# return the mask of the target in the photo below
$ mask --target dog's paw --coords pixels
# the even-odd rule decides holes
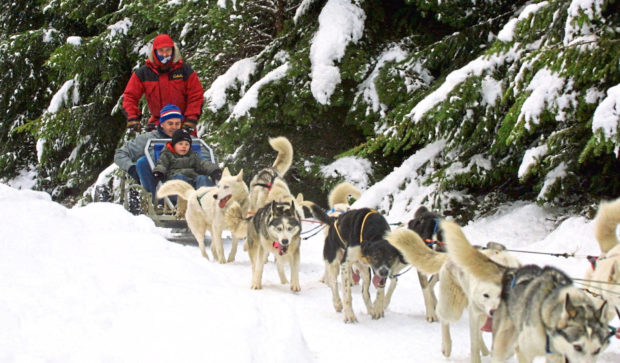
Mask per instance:
[[[375,309],[375,310],[370,313],[370,314],[374,320],[379,319],[384,317],[384,311],[382,310]]]
[[[228,263],[234,262],[235,260],[235,256],[229,256],[229,258],[227,260]]]
[[[252,282],[251,289],[255,290],[259,290],[262,289],[262,284],[260,283],[253,283]]]
[[[434,322],[438,321],[438,318],[435,312],[434,311],[432,312],[427,312],[426,316],[426,320],[431,323]]]
[[[334,309],[335,307],[336,312],[342,312],[343,306],[342,302],[339,299],[338,301],[334,301],[333,303]]]
[[[358,321],[355,315],[351,312],[352,313],[345,313],[345,317],[344,322],[347,323],[357,323]]]
[[[442,354],[446,357],[450,357],[451,353],[451,341],[449,342],[442,342],[442,350],[441,348]]]
[[[299,292],[301,289],[299,285],[300,284],[291,284],[290,289],[295,292]]]

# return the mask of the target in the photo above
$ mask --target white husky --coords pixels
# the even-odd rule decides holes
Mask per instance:
[[[608,303],[606,317],[607,321],[612,320],[617,315],[620,310],[620,245],[617,238],[616,232],[616,228],[620,221],[620,198],[610,202],[601,202],[595,221],[595,235],[601,249],[602,254],[596,262],[595,269],[586,273],[586,280],[592,281],[588,287],[590,291],[600,295]]]
[[[220,263],[231,262],[235,260],[238,241],[246,237],[247,233],[247,225],[242,218],[232,217],[236,215],[243,215],[247,213],[249,203],[248,198],[249,193],[247,185],[243,182],[243,170],[236,175],[231,175],[229,169],[224,168],[221,179],[216,187],[202,187],[196,190],[189,184],[180,180],[171,180],[164,183],[157,192],[158,199],[171,195],[178,195],[187,201],[187,208],[185,216],[188,226],[198,243],[202,254],[205,258],[209,258],[205,248],[204,241],[205,232],[209,229],[211,236],[211,249],[215,260]],[[225,259],[221,235],[224,229],[232,231],[232,247],[227,260]]]

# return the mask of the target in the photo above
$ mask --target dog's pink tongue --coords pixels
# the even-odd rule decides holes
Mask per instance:
[[[484,324],[481,328],[481,331],[488,332],[492,332],[492,318],[488,316]]]
[[[355,269],[352,274],[353,283],[357,285],[359,283],[360,279],[360,275],[359,271],[355,271]]]
[[[372,279],[373,285],[376,287],[374,288],[379,288],[385,286],[385,283],[386,279],[384,278],[382,278],[376,275],[374,275]]]
[[[226,205],[229,200],[230,200],[231,196],[232,195],[229,195],[219,201],[219,207],[221,208],[225,208]]]

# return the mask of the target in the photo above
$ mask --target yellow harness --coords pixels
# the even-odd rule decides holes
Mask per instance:
[[[370,210],[365,216],[363,220],[362,225],[360,229],[360,234],[359,243],[361,244],[363,241],[363,232],[366,220],[372,214],[377,213],[377,211],[375,210]],[[338,227],[338,220],[336,220],[334,224],[334,228],[339,238],[345,247],[348,245],[344,240],[342,237]]]

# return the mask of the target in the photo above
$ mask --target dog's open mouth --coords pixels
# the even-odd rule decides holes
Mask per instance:
[[[231,198],[232,196],[232,194],[230,194],[225,197],[219,200],[219,207],[221,208],[225,208],[226,205]]]
[[[484,324],[481,328],[481,331],[488,332],[492,332],[492,318],[491,316],[487,316],[487,318]]]
[[[287,253],[288,249],[288,245],[283,245],[278,242],[279,241],[274,241],[273,243],[273,247],[278,250],[279,255],[281,256]]]
[[[373,284],[375,287],[376,288],[382,288],[385,286],[386,282],[386,278],[378,276],[379,275],[374,275],[372,279]]]

